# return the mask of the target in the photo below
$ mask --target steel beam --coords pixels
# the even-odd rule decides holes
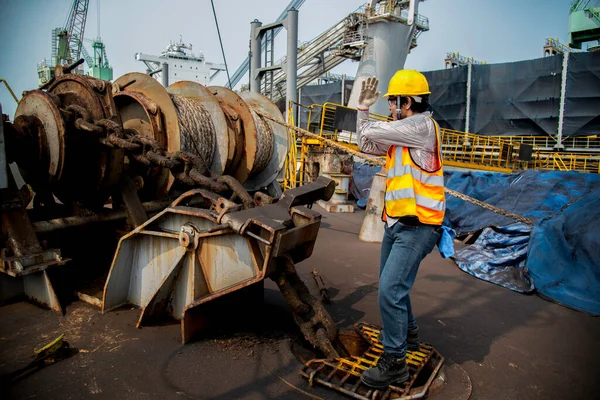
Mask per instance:
[[[260,93],[260,88],[261,78],[258,70],[261,68],[261,39],[262,37],[260,27],[261,29],[262,23],[256,19],[251,22],[250,54],[251,59],[250,62],[250,90],[256,93]]]
[[[165,88],[169,86],[169,65],[167,62],[163,62],[162,65],[162,77],[161,75],[162,80],[162,84]]]
[[[559,116],[557,134],[557,142],[553,149],[560,150],[564,150],[564,146],[562,143],[562,139],[564,124],[564,114],[566,93],[567,75],[568,69],[568,65],[570,53],[563,53],[563,59],[561,81],[561,90],[559,110]]]
[[[291,106],[293,111],[291,115],[295,115],[295,111],[297,100],[297,65],[298,61],[297,56],[298,28],[298,11],[292,7],[288,12],[287,18],[285,24],[287,31],[287,47],[286,96],[286,107]],[[286,118],[289,118],[289,114],[286,114]]]

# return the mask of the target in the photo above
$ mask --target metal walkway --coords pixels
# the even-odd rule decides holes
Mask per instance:
[[[362,19],[360,14],[352,13],[311,41],[303,44],[298,50],[298,71],[297,86],[300,88],[348,59],[359,59],[361,55],[361,50],[366,44],[364,35],[360,32]],[[274,100],[286,96],[285,82],[287,77],[284,68],[273,72],[273,93],[269,93],[271,87],[265,87],[265,81],[261,92]],[[275,65],[284,65],[287,57],[283,57]]]
[[[383,353],[383,345],[378,341],[379,328],[362,322],[355,325],[355,329],[369,345],[368,350],[362,354],[352,355],[347,358],[337,358],[331,361],[323,359],[319,359],[308,361],[300,372],[301,376],[308,380],[310,387],[315,383],[338,391],[349,397],[360,400],[385,399],[414,399],[424,397],[444,362],[444,358],[430,345],[422,343],[418,351],[407,351],[406,360],[409,371],[409,379],[401,385],[391,385],[385,389],[377,390],[370,388],[361,382],[360,377],[361,373],[367,369],[375,366]]]

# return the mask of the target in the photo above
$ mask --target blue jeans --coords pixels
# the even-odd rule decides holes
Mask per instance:
[[[413,315],[409,294],[415,280],[420,263],[429,254],[440,239],[439,226],[425,225],[410,226],[398,221],[391,228],[386,225],[381,250],[378,303],[384,327],[383,340],[384,351],[396,357],[405,357],[407,345],[406,340],[408,330],[417,330],[416,320]]]

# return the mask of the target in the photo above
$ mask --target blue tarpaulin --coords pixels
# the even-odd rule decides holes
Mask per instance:
[[[570,307],[600,316],[600,175],[571,172],[543,171],[527,171],[516,174],[504,174],[479,172],[447,171],[445,175],[447,187],[508,211],[527,217],[536,223],[532,227],[451,196],[447,196],[447,210],[444,224],[454,229],[458,235],[482,231],[475,243],[457,251],[453,259],[461,269],[477,277],[523,293],[535,291],[544,297]]]

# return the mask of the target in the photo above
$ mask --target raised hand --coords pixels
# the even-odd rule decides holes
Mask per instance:
[[[379,98],[381,94],[377,89],[379,82],[376,77],[370,77],[365,80],[363,80],[361,89],[358,100],[358,108],[366,109],[373,105]]]

